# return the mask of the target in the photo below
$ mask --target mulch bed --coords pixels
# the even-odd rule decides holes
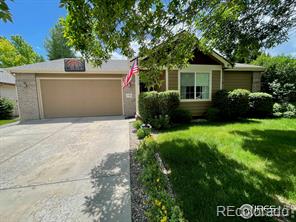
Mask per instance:
[[[132,125],[132,123],[131,122],[129,127],[130,145],[130,170],[131,192],[131,199],[132,217],[132,221],[135,222],[143,222],[147,221],[147,218],[145,217],[145,213],[144,213],[147,206],[144,204],[147,197],[144,192],[144,189],[139,180],[139,176],[142,169],[141,165],[139,163],[135,158],[137,149],[139,144],[139,140],[137,139],[136,132]]]

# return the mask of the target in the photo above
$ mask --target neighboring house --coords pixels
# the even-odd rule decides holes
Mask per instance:
[[[77,65],[76,70],[65,71],[65,61],[61,59],[11,68],[10,72],[15,74],[19,103],[21,120],[32,119],[62,117],[93,116],[106,115],[115,115],[134,116],[136,112],[137,95],[139,94],[140,90],[139,78],[133,79],[131,86],[122,89],[121,80],[128,72],[131,62],[127,60],[111,60],[104,64],[98,68],[94,68],[89,64],[85,64],[85,70]],[[195,56],[188,67],[181,70],[175,69],[171,70],[165,69],[161,74],[164,82],[158,91],[169,90],[179,90],[181,98],[181,107],[190,110],[194,116],[201,116],[211,104],[212,97],[215,92],[220,89],[228,89],[243,88],[253,91],[260,91],[260,84],[261,74],[264,68],[259,66],[244,64],[235,64],[233,67],[225,58],[214,52],[210,55],[206,55],[199,51],[196,51]]]
[[[16,116],[18,115],[17,98],[15,82],[15,77],[5,70],[4,69],[0,69],[0,98],[6,98],[10,99],[14,101],[15,106],[14,110],[13,115]]]

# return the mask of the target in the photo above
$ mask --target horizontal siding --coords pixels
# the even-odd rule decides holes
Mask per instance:
[[[163,70],[160,75],[161,86],[157,89],[156,90],[160,92],[167,90],[166,89],[166,81],[165,70]]]
[[[168,86],[169,90],[178,90],[178,70],[169,70],[168,75],[168,82],[169,82]]]
[[[221,71],[219,70],[213,70],[212,73],[212,96],[220,89],[220,85]]]
[[[200,116],[204,115],[207,110],[211,105],[211,102],[207,101],[200,101],[198,102],[181,102],[180,104],[180,108],[188,110],[192,113],[193,116]]]
[[[252,90],[252,72],[244,72],[228,71],[224,71],[223,78],[223,89],[231,90],[240,88],[243,89]]]

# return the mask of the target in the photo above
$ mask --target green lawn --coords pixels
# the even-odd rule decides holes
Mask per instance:
[[[12,123],[18,121],[17,117],[16,119],[2,120],[0,120],[0,125],[4,125],[10,123]]]
[[[223,123],[211,124],[207,123],[195,125],[182,126],[160,134],[157,140],[160,145],[159,150],[164,161],[172,171],[170,178],[179,203],[189,221],[229,221],[230,217],[216,217],[216,205],[228,205],[239,206],[245,203],[260,205],[286,203],[296,205],[296,119],[273,119],[261,120],[253,119],[238,123]],[[264,221],[268,218],[257,218],[258,221]],[[241,220],[236,217],[230,221]]]

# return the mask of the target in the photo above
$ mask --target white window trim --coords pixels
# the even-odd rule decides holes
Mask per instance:
[[[222,66],[220,65],[189,65],[189,66],[183,69],[178,69],[178,90],[180,94],[180,101],[183,102],[207,102],[212,101],[212,71],[216,70],[220,70],[220,88],[222,88],[221,82],[222,78]],[[209,99],[181,99],[181,73],[185,73],[183,72],[190,72],[195,73],[195,79],[196,77],[196,73],[209,73]]]

